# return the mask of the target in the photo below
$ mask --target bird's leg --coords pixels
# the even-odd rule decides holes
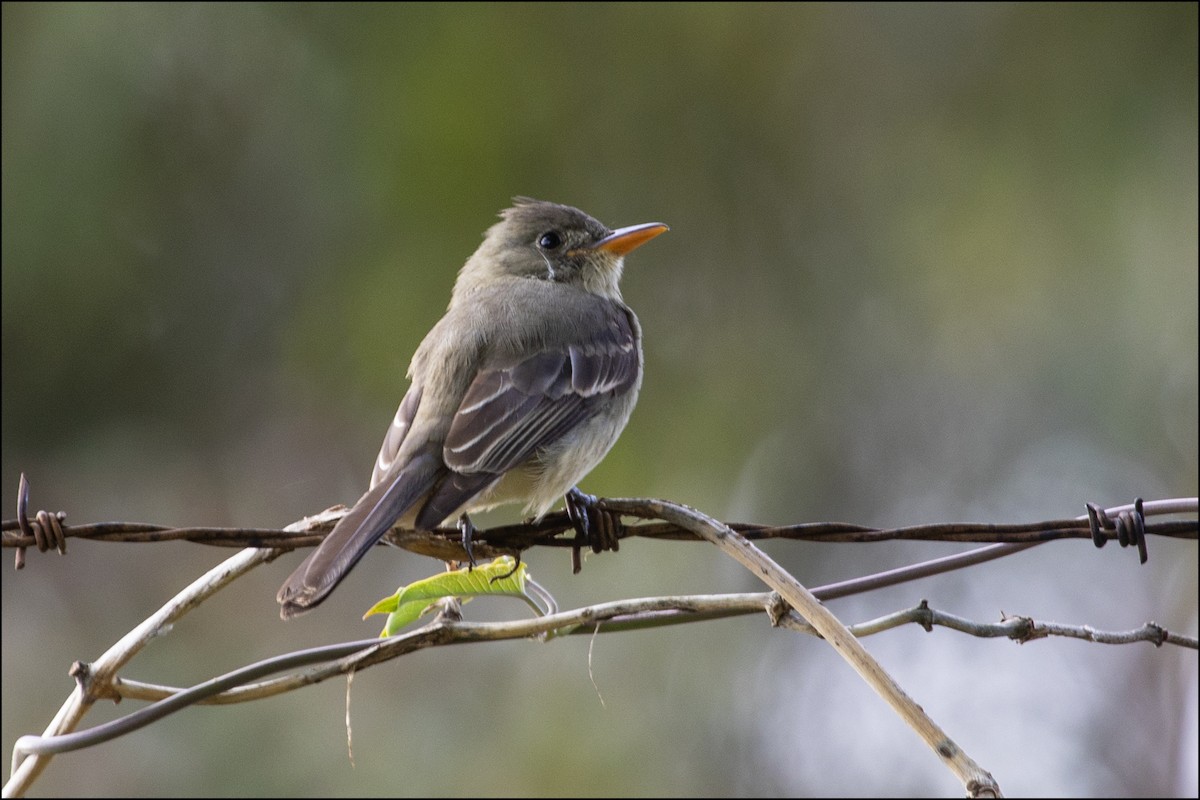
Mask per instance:
[[[589,544],[595,554],[607,550],[618,551],[620,534],[623,528],[619,515],[599,508],[596,497],[582,492],[575,486],[565,494],[565,504],[569,518],[576,531],[575,544],[573,548],[573,572],[578,573],[581,569],[580,551],[584,543]]]
[[[478,531],[475,525],[470,519],[468,514],[464,512],[460,516],[457,525],[460,532],[462,545],[467,555],[469,567],[468,571],[472,571],[476,565],[476,561],[473,555],[471,543]]]
[[[572,574],[578,574],[582,568],[581,550],[588,537],[589,531],[589,525],[585,507],[579,502],[585,495],[576,487],[572,487],[565,496],[564,500],[567,513],[576,533],[572,550]]]

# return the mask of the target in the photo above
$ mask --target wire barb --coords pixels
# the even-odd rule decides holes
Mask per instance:
[[[1107,531],[1116,531],[1118,541],[1122,547],[1137,546],[1141,565],[1148,561],[1148,554],[1145,533],[1144,501],[1140,496],[1134,499],[1133,508],[1117,513],[1115,522],[1104,509],[1093,503],[1085,503],[1093,542],[1097,548],[1101,548],[1110,540]]]
[[[28,517],[29,483],[24,473],[20,474],[17,501],[17,520],[20,531],[26,537],[34,539],[39,552],[45,552],[52,546],[62,555],[66,555],[66,537],[61,524],[66,518],[65,512],[60,511],[52,514],[44,510],[39,510],[32,521]],[[26,547],[17,547],[15,558],[15,568],[19,570],[24,568]]]

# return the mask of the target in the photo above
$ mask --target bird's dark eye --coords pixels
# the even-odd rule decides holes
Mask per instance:
[[[550,231],[541,235],[538,241],[538,246],[543,249],[550,250],[557,249],[562,243],[562,238],[556,231]]]

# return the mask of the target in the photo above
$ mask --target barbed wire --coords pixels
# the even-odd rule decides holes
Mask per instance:
[[[1087,502],[1087,517],[1014,524],[968,523],[941,523],[893,528],[877,528],[842,522],[816,522],[780,526],[735,522],[725,524],[751,541],[776,539],[833,543],[861,543],[903,540],[1011,544],[1030,544],[1065,539],[1091,539],[1098,548],[1110,541],[1137,548],[1143,564],[1147,558],[1146,535],[1195,540],[1200,539],[1200,520],[1146,521],[1145,516],[1198,512],[1197,498],[1179,498],[1145,502],[1138,498],[1133,504],[1109,511]],[[183,541],[222,547],[268,547],[286,550],[317,546],[348,509],[339,505],[284,528],[255,528],[194,526],[176,527],[140,522],[105,522],[66,526],[66,513],[40,511],[31,519],[28,515],[29,484],[23,473],[19,484],[17,518],[2,521],[3,547],[16,549],[16,568],[24,568],[26,548],[34,547],[43,552],[52,548],[65,555],[67,539],[136,543]],[[476,556],[486,558],[518,553],[536,546],[578,549],[579,541],[559,536],[575,529],[566,512],[555,512],[539,520],[481,529],[471,545]],[[466,560],[459,530],[452,528],[420,531],[396,527],[380,542],[443,560]],[[660,540],[700,541],[694,534],[671,523],[658,521],[617,527],[618,539],[636,537]]]

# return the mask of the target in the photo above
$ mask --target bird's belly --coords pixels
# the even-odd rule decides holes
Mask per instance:
[[[620,432],[619,427],[610,420],[602,418],[593,420],[568,434],[549,447],[537,453],[521,465],[508,471],[492,487],[473,498],[464,508],[469,513],[488,510],[501,505],[515,503],[524,503],[524,513],[540,519],[604,457]]]
[[[489,510],[498,506],[515,503],[529,503],[538,485],[538,470],[532,458],[523,465],[510,470],[488,489],[475,496],[463,507],[469,513]]]

